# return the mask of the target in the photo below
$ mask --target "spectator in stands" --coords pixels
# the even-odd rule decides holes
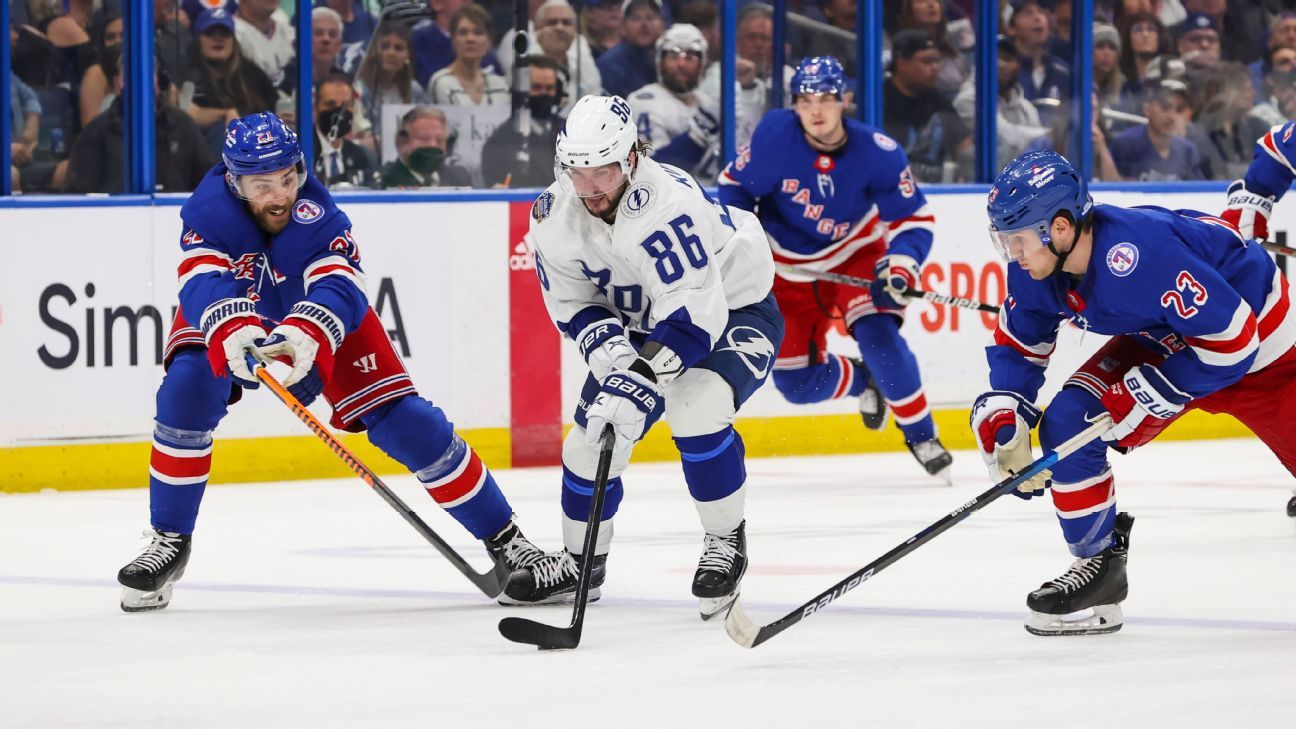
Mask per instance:
[[[1073,46],[1071,38],[1072,10],[1072,0],[1049,0],[1046,3],[1052,22],[1053,33],[1050,39],[1047,52],[1069,63],[1073,53]]]
[[[1269,26],[1266,53],[1262,54],[1261,58],[1249,64],[1248,68],[1252,75],[1252,81],[1258,97],[1266,96],[1265,91],[1264,77],[1266,73],[1265,63],[1269,57],[1268,51],[1275,48],[1284,47],[1296,48],[1296,12],[1286,11],[1274,16]]]
[[[1259,101],[1249,114],[1269,127],[1276,126],[1296,117],[1296,46],[1280,46],[1268,48],[1261,62],[1263,74],[1262,91]]]
[[[590,0],[584,4],[580,14],[581,33],[587,42],[595,59],[622,40],[623,29],[621,8],[622,0]]]
[[[378,24],[377,18],[365,8],[365,0],[326,0],[327,6],[337,13],[343,22],[343,29],[340,42],[344,44],[358,43],[367,46]]]
[[[241,0],[234,18],[236,39],[241,52],[261,69],[276,87],[283,82],[286,68],[295,55],[294,43],[295,33],[286,13],[278,7],[278,0]]]
[[[1067,63],[1047,52],[1050,35],[1050,17],[1038,0],[1012,0],[1006,14],[1006,33],[1015,43],[1021,64],[1020,79],[1027,100],[1033,102],[1042,98],[1061,100],[1069,93],[1070,73]],[[1044,107],[1040,112],[1041,119],[1046,125],[1051,121],[1053,112],[1051,107]]]
[[[264,71],[245,56],[235,36],[235,22],[228,10],[221,9],[204,10],[194,22],[195,45],[191,78],[180,91],[180,107],[190,114],[201,129],[205,132],[214,152],[218,152],[227,122],[254,112],[273,111],[279,94]]]
[[[377,118],[377,107],[381,104],[421,104],[427,101],[425,89],[414,79],[411,51],[412,45],[412,33],[407,25],[398,21],[383,21],[379,26],[375,39],[368,49],[356,75],[355,88],[359,95],[361,108],[370,119]]]
[[[997,165],[1001,168],[1025,151],[1034,140],[1047,134],[1048,128],[1042,125],[1037,108],[1026,99],[1020,81],[1020,63],[1015,43],[1005,36],[999,36],[997,44],[998,59],[997,150]],[[970,129],[975,124],[976,90],[974,79],[970,77],[953,103],[965,125]]]
[[[553,182],[553,163],[557,133],[563,128],[564,120],[558,113],[564,102],[564,87],[557,62],[547,56],[529,56],[528,60],[530,80],[528,103],[529,111],[529,128],[525,137],[516,130],[512,121],[499,125],[485,143],[482,153],[482,171],[484,183],[491,187],[546,187]]]
[[[1129,18],[1135,14],[1150,14],[1155,17],[1162,26],[1168,29],[1176,26],[1184,20],[1186,13],[1180,0],[1115,0],[1111,22],[1118,27],[1123,27],[1129,22]]]
[[[1169,32],[1156,16],[1148,11],[1129,15],[1121,29],[1121,70],[1126,82],[1124,96],[1130,100],[1130,110],[1136,110],[1141,107],[1148,66],[1156,58],[1174,55],[1173,45]]]
[[[1103,23],[1096,23],[1093,30],[1093,78],[1101,104],[1114,107],[1118,105],[1125,90],[1125,79],[1120,69],[1121,43],[1120,35],[1114,26]]]
[[[79,89],[80,123],[83,128],[93,119],[110,105],[115,95],[112,90],[108,74],[102,65],[108,50],[119,48],[123,41],[123,22],[120,13],[109,15],[102,29],[96,48],[96,60],[85,71],[81,78]]]
[[[857,4],[856,0],[817,0],[818,8],[822,15],[824,24],[831,27],[819,32],[811,32],[808,39],[805,56],[833,56],[841,61],[846,75],[853,78],[858,74],[856,63],[856,46],[855,37]]]
[[[97,116],[82,131],[72,148],[67,174],[69,191],[81,193],[121,193],[125,188],[125,134],[122,59],[120,47],[106,51],[103,62],[107,69],[114,96],[109,108]],[[156,189],[161,192],[179,192],[193,190],[212,165],[212,158],[200,131],[195,123],[187,114],[166,102],[155,104],[155,121]]]
[[[923,182],[951,182],[967,179],[971,168],[972,140],[970,130],[959,117],[950,103],[934,88],[941,61],[941,52],[926,31],[913,29],[900,31],[892,40],[891,72],[883,87],[884,130],[904,148],[915,178]]]
[[[470,175],[464,168],[445,162],[450,150],[449,126],[444,113],[431,106],[418,106],[403,115],[400,123],[396,145],[399,157],[382,168],[382,188],[465,187],[472,185]]]
[[[1242,64],[1235,62],[1223,62],[1213,68],[1205,81],[1202,108],[1194,120],[1206,135],[1207,143],[1198,146],[1207,161],[1212,178],[1231,180],[1243,177],[1252,159],[1256,140],[1268,130],[1268,125],[1249,115],[1256,99],[1248,72]]]
[[[738,147],[748,143],[756,126],[767,109],[772,83],[781,83],[785,91],[794,69],[785,65],[776,82],[772,70],[773,52],[773,14],[769,7],[760,3],[753,3],[742,8],[737,17],[736,50],[736,104],[735,139]],[[700,89],[703,94],[718,102],[720,97],[721,64],[717,59],[707,67]],[[681,23],[698,16],[681,11]],[[715,8],[701,3],[698,8],[707,8],[714,16]],[[694,6],[686,6],[685,12]],[[708,50],[712,48],[708,38]]]
[[[342,47],[343,19],[335,10],[325,6],[318,6],[312,9],[312,39],[311,50],[312,72],[312,85],[317,85],[325,78],[335,73],[347,74],[341,53]],[[298,62],[295,56],[285,67],[282,79],[278,87],[285,95],[292,95],[296,90]]]
[[[369,153],[361,146],[349,138],[354,120],[352,111],[355,101],[355,93],[346,74],[336,73],[327,77],[317,85],[314,98],[316,135],[314,158],[314,174],[329,187],[371,187],[374,181],[375,165]]]
[[[9,110],[11,117],[11,140],[10,144],[12,189],[16,192],[22,191],[21,178],[21,169],[31,162],[38,141],[41,107],[35,92],[14,73],[10,72],[10,91]]]
[[[1091,97],[1093,113],[1091,125],[1091,142],[1093,154],[1093,179],[1097,181],[1110,182],[1119,182],[1123,179],[1111,153],[1103,119],[1103,106],[1096,91]],[[1034,140],[1028,146],[1028,150],[1049,149],[1073,160],[1070,145],[1072,138],[1072,123],[1068,98],[1059,108],[1048,134]]]
[[[959,92],[970,74],[971,64],[967,52],[971,49],[955,47],[947,28],[949,24],[943,0],[902,0],[899,20],[899,29],[918,29],[926,32],[941,53],[941,60],[936,79],[936,90],[948,99],[953,99]]]
[[[572,104],[582,96],[602,93],[601,76],[592,53],[585,39],[576,32],[577,17],[574,10],[567,0],[543,0],[536,9],[530,26],[528,55],[543,55],[554,61],[559,67]],[[497,53],[506,81],[512,81],[515,30],[510,29],[503,37]]]
[[[413,51],[415,80],[424,87],[428,87],[433,74],[449,65],[456,58],[451,40],[450,27],[452,17],[463,7],[468,4],[468,0],[427,0],[428,6],[432,13],[432,21],[421,23],[413,28]],[[494,51],[490,50],[482,60],[482,67],[501,76],[503,72],[497,61]]]
[[[1220,28],[1214,17],[1200,13],[1191,13],[1180,27],[1176,40],[1176,49],[1179,56],[1189,67],[1212,67],[1221,60],[1221,51]]]
[[[1128,180],[1149,181],[1200,180],[1208,178],[1202,157],[1196,146],[1179,132],[1185,111],[1190,108],[1187,88],[1182,81],[1163,80],[1156,93],[1145,101],[1142,109],[1149,122],[1144,126],[1132,127],[1119,134],[1110,144],[1111,154],[1122,177]]]
[[[636,90],[657,81],[657,73],[654,47],[664,28],[661,5],[657,0],[625,0],[622,7],[623,40],[598,57],[597,64],[604,88],[609,94],[627,97]]]
[[[31,6],[31,24],[11,24],[11,70],[39,95],[44,88],[63,86],[65,90],[75,88],[86,68],[94,61],[94,49],[87,29],[89,21],[82,21],[80,15],[53,16],[49,4]],[[77,4],[77,8],[84,10],[85,4]],[[47,114],[51,111],[45,108],[43,113]]]
[[[154,51],[161,87],[173,85],[178,88],[189,80],[188,73],[191,66],[191,55],[192,43],[188,16],[180,13],[176,3],[163,0],[153,2],[154,14]]]
[[[491,48],[493,36],[490,15],[480,6],[470,4],[462,7],[452,16],[449,30],[455,58],[450,65],[433,74],[428,86],[428,96],[433,104],[462,105],[479,105],[510,104],[510,91],[507,82],[499,75],[482,68],[482,61]]]

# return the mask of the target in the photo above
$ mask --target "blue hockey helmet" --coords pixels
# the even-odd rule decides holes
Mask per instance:
[[[816,56],[802,59],[798,64],[790,80],[789,93],[792,99],[801,94],[832,94],[841,98],[846,90],[846,80],[842,65],[834,56]]]
[[[1086,182],[1066,158],[1052,150],[1037,150],[1022,154],[1008,164],[998,175],[988,195],[987,206],[992,240],[1002,256],[1009,261],[1019,259],[1028,245],[1051,246],[1051,223],[1060,213],[1068,216],[1073,223],[1078,225],[1089,218],[1093,204]]]
[[[239,197],[247,199],[239,183],[239,178],[248,175],[266,174],[296,166],[298,188],[304,185],[307,177],[303,159],[303,153],[296,133],[272,112],[261,112],[232,120],[227,127],[222,153],[222,158],[227,170],[226,181],[232,191]]]

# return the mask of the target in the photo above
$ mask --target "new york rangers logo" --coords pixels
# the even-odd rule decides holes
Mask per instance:
[[[309,224],[318,220],[322,215],[323,210],[319,204],[307,199],[301,199],[294,206],[292,215],[293,219],[302,224]]]
[[[1138,248],[1134,244],[1127,242],[1122,242],[1112,247],[1108,252],[1106,258],[1107,265],[1113,274],[1119,277],[1128,276],[1136,268],[1139,258]]]
[[[233,262],[232,269],[235,280],[255,280],[259,254],[249,253],[241,256]]]

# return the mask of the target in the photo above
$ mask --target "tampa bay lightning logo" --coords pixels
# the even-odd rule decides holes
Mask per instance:
[[[292,215],[293,219],[300,223],[307,224],[313,223],[319,219],[323,212],[322,207],[317,203],[308,199],[301,199],[294,204]]]
[[[622,210],[626,217],[634,218],[643,214],[651,202],[655,192],[655,187],[648,182],[642,182],[633,186],[625,193]]]
[[[735,326],[725,334],[729,346],[722,347],[720,351],[733,351],[757,379],[765,377],[773,363],[774,347],[768,338],[759,330],[749,326]]]

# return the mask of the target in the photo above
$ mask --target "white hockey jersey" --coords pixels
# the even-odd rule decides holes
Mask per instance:
[[[685,327],[695,334],[700,329],[709,339],[708,352],[724,330],[730,310],[760,302],[770,294],[774,276],[773,261],[763,228],[754,214],[712,202],[693,178],[677,168],[642,157],[631,183],[622,198],[615,221],[611,226],[589,212],[566,180],[551,185],[533,204],[530,235],[547,310],[559,329],[574,340],[586,324],[613,314],[632,330],[644,332],[682,356],[686,367],[698,360],[697,347],[670,341],[669,330]]]

